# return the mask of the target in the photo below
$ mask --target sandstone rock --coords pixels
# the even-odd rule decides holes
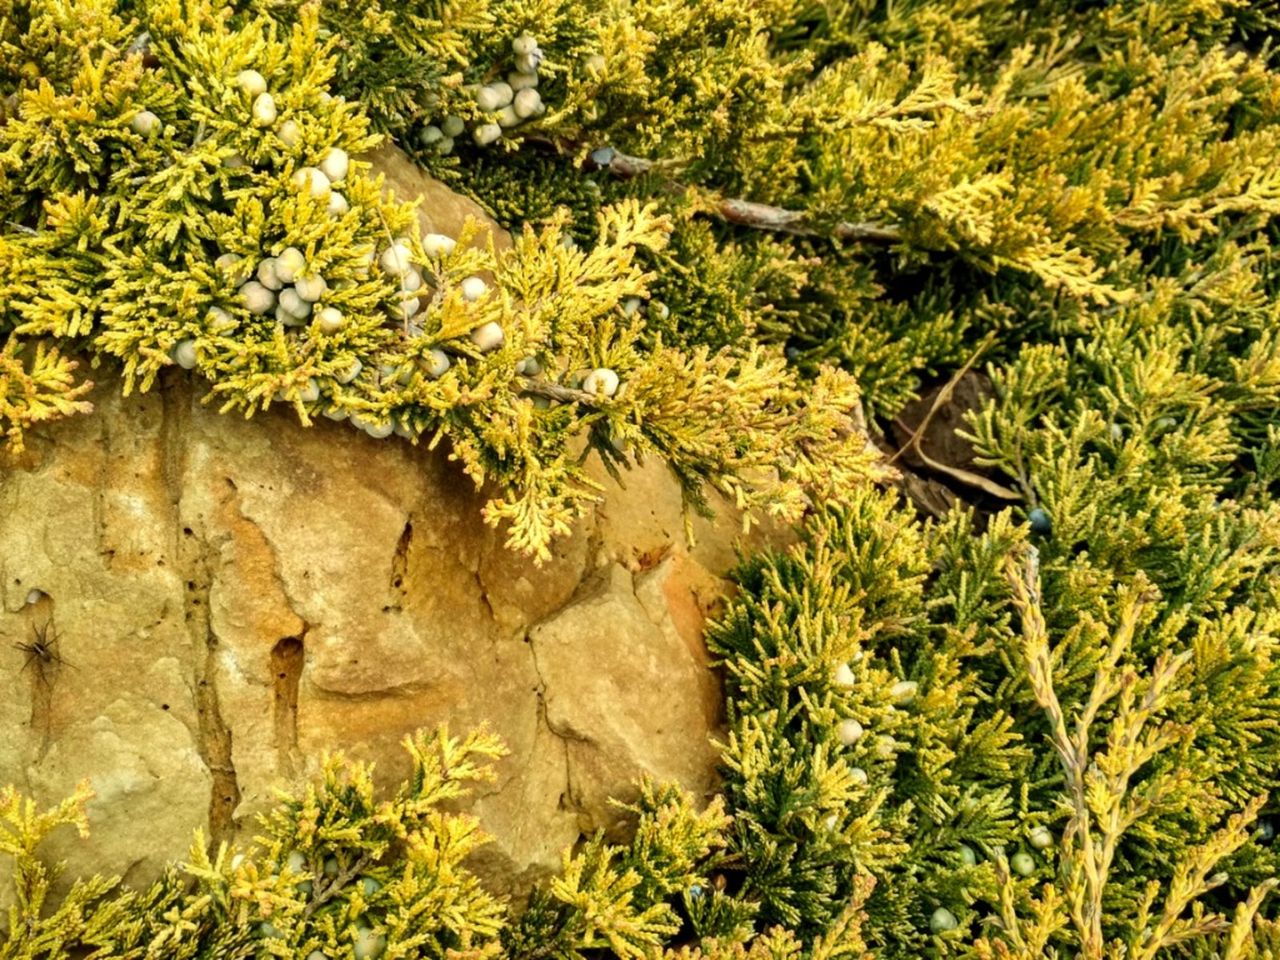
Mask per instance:
[[[24,460],[0,472],[0,678],[8,696],[0,699],[0,778],[52,803],[87,776],[98,790],[90,840],[61,835],[48,852],[77,872],[127,872],[131,882],[146,883],[167,860],[183,857],[196,827],[213,836],[247,838],[277,788],[299,784],[330,749],[373,760],[384,783],[408,769],[399,741],[410,730],[446,721],[456,732],[487,722],[510,746],[496,783],[472,805],[495,840],[478,862],[497,888],[517,888],[557,867],[561,850],[583,833],[618,822],[607,798],[628,796],[638,776],[674,777],[698,792],[713,788],[715,756],[707,741],[719,721],[720,692],[701,645],[701,620],[720,592],[737,525],[706,525],[701,545],[691,552],[679,522],[679,490],[665,469],[655,463],[630,475],[541,569],[509,551],[479,517],[483,498],[443,454],[366,436],[326,420],[306,430],[285,410],[244,420],[211,412],[185,376],[174,373],[151,394],[123,399],[110,379],[95,390],[96,413],[36,431]],[[42,675],[12,646],[51,621],[69,665]]]
[[[473,242],[482,246],[490,233],[498,250],[511,247],[511,235],[499,225],[474,201],[455,192],[428,174],[392,142],[386,141],[381,146],[360,158],[371,163],[371,173],[383,175],[387,187],[401,200],[421,198],[417,210],[422,231],[426,233],[441,233],[455,237],[459,236],[468,220],[473,220],[483,229]]]
[[[710,795],[714,784],[715,753],[706,735],[719,724],[723,694],[703,655],[692,649],[669,615],[665,601],[649,608],[639,599],[633,575],[615,562],[571,606],[533,629],[529,637],[544,703],[547,727],[563,742],[569,770],[567,803],[579,812],[582,832],[587,835],[614,820],[608,799],[632,799],[637,765],[658,780],[677,780],[695,792]]]

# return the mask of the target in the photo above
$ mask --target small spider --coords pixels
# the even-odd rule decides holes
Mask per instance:
[[[17,642],[12,645],[27,654],[27,658],[22,669],[24,671],[33,664],[43,680],[46,668],[65,665],[72,666],[58,652],[59,636],[48,620],[43,627],[33,627],[33,639],[26,642]]]

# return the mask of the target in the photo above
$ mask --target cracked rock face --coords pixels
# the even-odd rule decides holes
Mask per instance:
[[[212,413],[187,378],[175,371],[152,394],[124,399],[109,378],[94,391],[97,412],[38,432],[21,461],[0,467],[0,776],[50,804],[87,777],[98,793],[91,806],[92,837],[58,834],[47,855],[68,860],[69,874],[123,873],[131,884],[152,880],[166,860],[184,858],[196,827],[215,838],[248,839],[274,793],[315,773],[326,750],[374,760],[385,785],[408,769],[399,742],[408,731],[445,722],[457,733],[486,722],[512,751],[498,766],[499,780],[471,806],[494,838],[476,866],[496,890],[517,891],[558,865],[560,851],[584,833],[617,825],[608,797],[627,798],[641,773],[675,779],[699,793],[714,790],[715,755],[708,741],[721,721],[721,693],[700,638],[703,619],[724,590],[719,575],[732,563],[736,520],[726,512],[717,526],[700,523],[696,548],[683,537],[678,487],[656,462],[628,477],[625,492],[608,481],[608,498],[542,569],[509,552],[478,517],[482,498],[446,458],[395,440],[378,441],[326,420],[307,430],[287,411],[244,420]],[[51,622],[64,663],[32,663],[14,646]]]

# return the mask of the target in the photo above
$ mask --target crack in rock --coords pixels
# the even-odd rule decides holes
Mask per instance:
[[[211,621],[210,596],[212,577],[225,536],[216,544],[182,522],[183,483],[187,458],[186,442],[190,418],[185,391],[162,389],[161,451],[162,473],[170,497],[174,555],[184,583],[184,617],[193,652],[193,690],[197,716],[196,747],[212,779],[208,813],[210,839],[215,843],[230,833],[241,795],[233,760],[230,730],[221,712],[216,684],[218,641]],[[222,504],[235,497],[236,486],[228,477]]]

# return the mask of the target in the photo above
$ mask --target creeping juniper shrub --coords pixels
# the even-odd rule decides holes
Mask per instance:
[[[86,412],[84,362],[119,369],[128,388],[149,389],[164,366],[191,368],[229,411],[291,403],[304,423],[322,413],[378,436],[448,441],[471,477],[501,487],[485,514],[535,557],[596,498],[572,439],[619,467],[627,450],[664,457],[697,507],[710,487],[751,508],[807,519],[795,547],[743,559],[734,597],[707,636],[727,678],[723,799],[702,810],[670,787],[645,787],[631,845],[586,840],[522,913],[507,915],[453,857],[480,840],[468,818],[425,812],[460,786],[429,755],[493,757],[490,739],[412,741],[420,776],[378,807],[358,765],[329,764],[323,783],[282,806],[245,859],[198,848],[149,894],[84,880],[57,906],[34,846],[56,823],[82,824],[82,795],[46,815],[6,792],[0,849],[16,858],[20,910],[0,951],[19,957],[319,954],[718,958],[919,957],[1247,957],[1280,954],[1274,898],[1278,715],[1280,404],[1280,232],[1280,76],[1273,67],[1274,4],[1233,2],[778,4],[489,0],[362,5],[144,0],[64,5],[41,0],[0,7],[0,422],[15,447],[31,425]],[[968,425],[978,464],[1022,498],[991,516],[965,506],[928,523],[883,489],[857,429],[859,406],[881,426],[929,382],[960,369],[981,343],[994,394]],[[518,231],[510,255],[414,234],[411,210],[386,198],[358,158],[382,133]],[[354,828],[324,849],[295,850],[300,824]],[[415,843],[388,840],[385,817],[398,818]]]

